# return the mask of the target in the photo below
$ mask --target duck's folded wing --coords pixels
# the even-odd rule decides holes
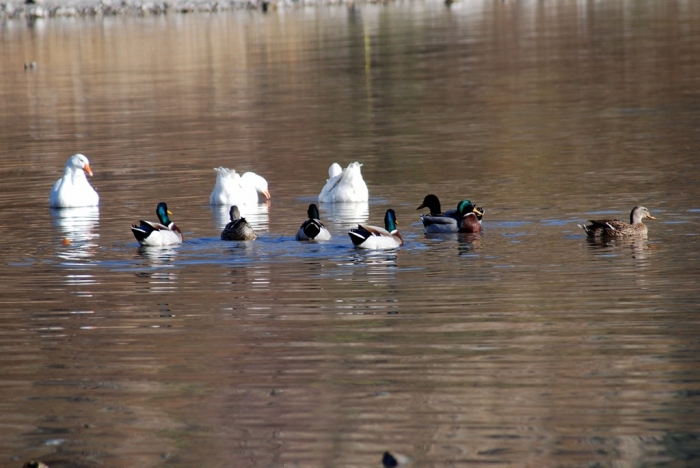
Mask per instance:
[[[422,215],[421,218],[423,222],[424,226],[435,225],[456,225],[458,221],[454,218],[446,216],[438,216]]]
[[[380,227],[362,224],[359,224],[358,227],[365,230],[371,234],[371,235],[378,236],[386,236],[391,237],[391,233],[389,232],[385,229]]]

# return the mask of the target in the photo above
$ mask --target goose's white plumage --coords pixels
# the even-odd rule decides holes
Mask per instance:
[[[352,162],[344,171],[339,164],[333,163],[329,169],[329,177],[318,198],[319,203],[365,202],[368,202],[369,197],[367,185],[363,179],[361,172],[361,164],[357,162]]]
[[[81,154],[74,154],[68,160],[65,166],[63,175],[53,186],[50,193],[50,207],[55,208],[70,208],[92,206],[97,206],[99,203],[99,196],[87,179],[86,174],[92,176],[92,171],[90,167],[88,158]]]
[[[258,203],[258,193],[262,194],[266,200],[270,198],[267,181],[262,177],[252,172],[247,172],[242,175],[238,174],[235,170],[222,167],[214,168],[217,174],[216,182],[210,197],[210,205],[224,205],[228,206],[235,205],[252,205]]]

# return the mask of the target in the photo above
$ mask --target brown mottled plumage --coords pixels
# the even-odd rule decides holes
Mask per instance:
[[[648,233],[648,228],[643,222],[643,218],[656,219],[649,213],[648,209],[642,206],[638,206],[633,208],[630,215],[630,223],[615,219],[609,220],[590,220],[588,225],[579,225],[586,233],[590,237],[605,237],[644,236]]]

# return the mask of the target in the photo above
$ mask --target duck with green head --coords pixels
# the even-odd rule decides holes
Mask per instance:
[[[586,233],[588,237],[594,238],[599,237],[617,237],[646,236],[648,232],[648,228],[643,222],[643,218],[656,219],[645,206],[635,206],[630,213],[630,223],[615,219],[601,220],[589,220],[590,224],[584,225],[579,225]]]
[[[221,233],[221,240],[230,241],[241,241],[256,240],[257,235],[246,219],[241,216],[239,208],[234,204],[230,209],[230,221]]]
[[[131,229],[137,241],[144,246],[161,246],[181,244],[183,241],[183,236],[181,231],[177,225],[169,219],[169,215],[172,215],[165,202],[161,202],[157,205],[156,212],[159,222],[152,222],[140,220],[138,225],[132,225]]]
[[[308,219],[303,222],[296,235],[296,240],[302,241],[313,240],[328,240],[331,238],[331,234],[321,221],[317,205],[313,203],[309,205],[307,212]]]
[[[421,220],[424,226],[426,233],[451,233],[464,232],[468,233],[481,232],[482,228],[481,224],[481,220],[485,211],[482,207],[476,207],[470,200],[463,200],[459,202],[456,209],[450,210],[442,213],[439,200],[436,195],[430,194],[425,197],[423,203],[416,209],[429,208],[431,213],[421,215]]]
[[[358,227],[349,231],[349,235],[355,247],[367,249],[393,249],[403,245],[403,239],[397,228],[397,224],[396,215],[393,209],[388,209],[385,214],[384,220],[385,228],[362,224],[358,224]]]

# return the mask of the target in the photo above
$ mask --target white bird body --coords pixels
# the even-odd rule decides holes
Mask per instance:
[[[258,203],[258,193],[262,194],[266,200],[270,198],[267,181],[262,177],[252,172],[246,172],[242,176],[234,170],[223,167],[213,168],[217,173],[216,183],[210,196],[210,205],[224,205],[228,206],[237,205],[253,205]]]
[[[95,206],[99,205],[99,196],[87,179],[86,174],[92,176],[92,172],[90,167],[88,158],[81,154],[74,154],[68,160],[65,166],[63,176],[55,182],[50,193],[50,208],[70,208],[91,206]]]
[[[138,225],[132,225],[131,230],[138,242],[143,246],[165,246],[181,244],[183,240],[182,232],[176,224],[170,220],[168,215],[172,214],[168,209],[166,203],[162,202],[158,204],[156,211],[159,222],[153,222],[140,220]]]
[[[388,209],[385,215],[385,228],[363,224],[358,224],[357,228],[351,229],[348,233],[354,246],[359,248],[375,250],[384,249],[393,249],[403,245],[403,239],[396,226],[396,215],[393,209]]]
[[[367,202],[369,198],[368,188],[361,174],[361,164],[357,162],[352,162],[344,171],[338,163],[333,163],[329,169],[329,177],[318,198],[319,203]]]

